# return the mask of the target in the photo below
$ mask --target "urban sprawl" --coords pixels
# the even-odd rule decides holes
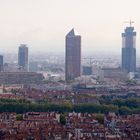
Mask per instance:
[[[130,20],[130,26],[126,27],[122,35],[122,51],[121,60],[119,57],[113,56],[112,57],[103,55],[102,56],[94,55],[95,56],[87,55],[81,56],[81,43],[82,37],[74,28],[65,36],[65,57],[60,54],[37,54],[30,56],[30,60],[29,62],[28,46],[25,44],[20,44],[18,52],[18,60],[16,56],[8,54],[0,55],[0,140],[140,140],[140,68],[138,62],[136,60],[136,33]]]

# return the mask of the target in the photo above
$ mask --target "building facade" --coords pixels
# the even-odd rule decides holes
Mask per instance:
[[[128,72],[135,72],[136,70],[136,32],[134,31],[134,27],[131,26],[131,23],[130,26],[131,27],[126,27],[125,31],[126,32],[122,33],[122,69]]]
[[[65,59],[65,80],[68,81],[73,80],[81,75],[81,37],[77,32],[75,29],[72,29],[66,36],[66,48],[65,52],[66,50],[65,56],[66,54]]]
[[[0,55],[0,72],[4,70],[4,64],[3,59],[3,55]]]
[[[42,84],[44,79],[44,77],[42,73],[30,72],[0,72],[0,84]]]
[[[18,62],[19,70],[22,71],[28,72],[29,67],[28,56],[28,48],[26,44],[21,44],[19,48],[18,55]]]
[[[92,66],[83,66],[83,75],[92,75]]]

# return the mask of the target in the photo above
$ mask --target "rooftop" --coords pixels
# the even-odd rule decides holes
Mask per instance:
[[[74,28],[66,35],[69,36],[79,36],[80,35]]]

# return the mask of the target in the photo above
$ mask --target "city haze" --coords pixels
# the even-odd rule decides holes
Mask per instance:
[[[65,48],[65,35],[74,27],[79,33],[82,37],[82,53],[85,52],[102,52],[115,52],[120,54],[121,50],[121,33],[128,24],[123,22],[131,20],[135,20],[134,27],[138,34],[137,37],[137,52],[139,52],[140,40],[139,34],[140,30],[139,5],[140,4],[139,0],[105,0],[107,1],[99,0],[11,0],[13,1],[5,0],[0,0],[0,17],[1,21],[0,32],[1,39],[0,40],[1,48],[1,52],[10,52],[12,51],[17,52],[17,49],[20,43],[24,43],[28,44],[31,52],[38,52],[36,51],[45,52],[64,52]]]

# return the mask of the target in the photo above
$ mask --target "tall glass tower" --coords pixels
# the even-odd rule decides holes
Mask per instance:
[[[3,61],[3,55],[0,55],[0,72],[4,70],[4,67],[3,64],[4,66]]]
[[[134,31],[134,27],[131,26],[131,22],[132,23],[130,20],[130,26],[125,28],[124,34],[123,32],[122,35],[122,69],[128,72],[135,72],[136,70],[136,32]]]
[[[68,81],[73,80],[81,75],[81,37],[77,32],[75,29],[72,29],[66,36],[66,51],[65,56],[66,54],[65,59],[65,80]]]
[[[23,71],[24,71],[28,72],[29,67],[28,69],[29,65],[28,67],[28,48],[26,44],[21,44],[19,48],[18,55],[18,65],[20,70]]]

